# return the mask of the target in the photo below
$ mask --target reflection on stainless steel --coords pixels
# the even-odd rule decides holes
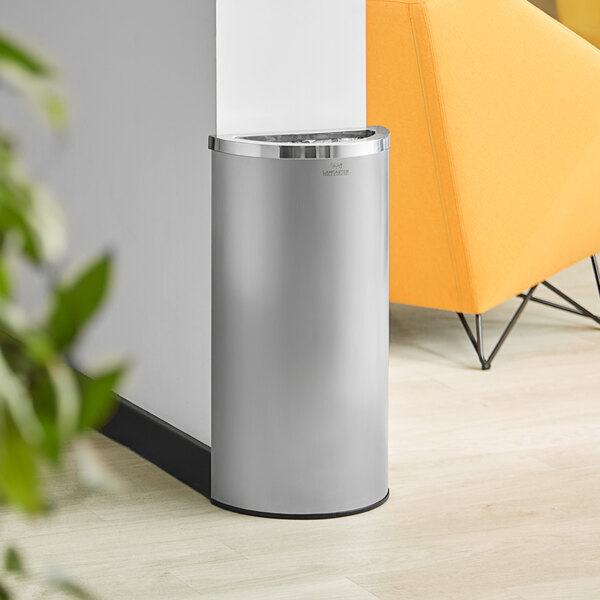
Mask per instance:
[[[286,158],[290,159],[303,158],[341,158],[357,156],[364,156],[389,149],[389,131],[383,127],[375,126],[363,129],[336,131],[306,132],[274,134],[234,135],[210,136],[209,141],[209,148],[214,151],[242,156],[268,158]]]
[[[365,129],[365,130],[329,132],[283,134],[241,136],[239,139],[262,142],[270,142],[278,144],[296,144],[335,143],[359,141],[377,134],[373,129]]]

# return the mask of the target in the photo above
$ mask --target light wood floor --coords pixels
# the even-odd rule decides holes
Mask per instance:
[[[202,497],[127,450],[97,435],[93,442],[128,487],[118,496],[67,497],[65,509],[47,521],[31,524],[3,515],[1,538],[16,540],[27,549],[32,569],[57,564],[108,600],[260,599],[295,600],[595,600],[600,599],[600,330],[584,319],[531,305],[490,372],[481,372],[455,315],[394,305],[391,318],[390,413],[391,498],[386,505],[369,513],[336,520],[307,522],[258,519],[218,510]],[[599,312],[600,305],[587,261],[553,280]],[[516,304],[512,302],[491,312],[489,334],[499,331]],[[37,586],[26,588],[23,599],[55,598]]]

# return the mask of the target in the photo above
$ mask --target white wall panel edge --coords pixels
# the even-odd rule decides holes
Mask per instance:
[[[365,50],[366,20],[365,0],[217,0],[217,130],[219,134],[338,129],[364,126],[366,122],[366,54]]]

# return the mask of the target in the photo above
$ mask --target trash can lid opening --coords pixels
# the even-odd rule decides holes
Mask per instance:
[[[330,132],[302,133],[284,134],[275,134],[240,136],[239,139],[261,142],[267,142],[281,144],[325,144],[360,141],[375,135],[376,131],[372,129],[363,129],[365,130]]]
[[[209,148],[214,151],[229,154],[259,158],[294,159],[314,159],[339,158],[369,155],[388,150],[390,146],[390,134],[386,128],[379,126],[374,126],[365,128],[352,130],[282,133],[249,134],[209,136]]]

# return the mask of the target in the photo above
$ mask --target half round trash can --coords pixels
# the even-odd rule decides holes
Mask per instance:
[[[339,516],[368,510],[382,504],[388,496],[387,463],[388,347],[388,166],[389,132],[380,126],[359,130],[295,134],[210,137],[212,169],[212,502],[219,506],[244,513],[285,518],[317,518]]]

